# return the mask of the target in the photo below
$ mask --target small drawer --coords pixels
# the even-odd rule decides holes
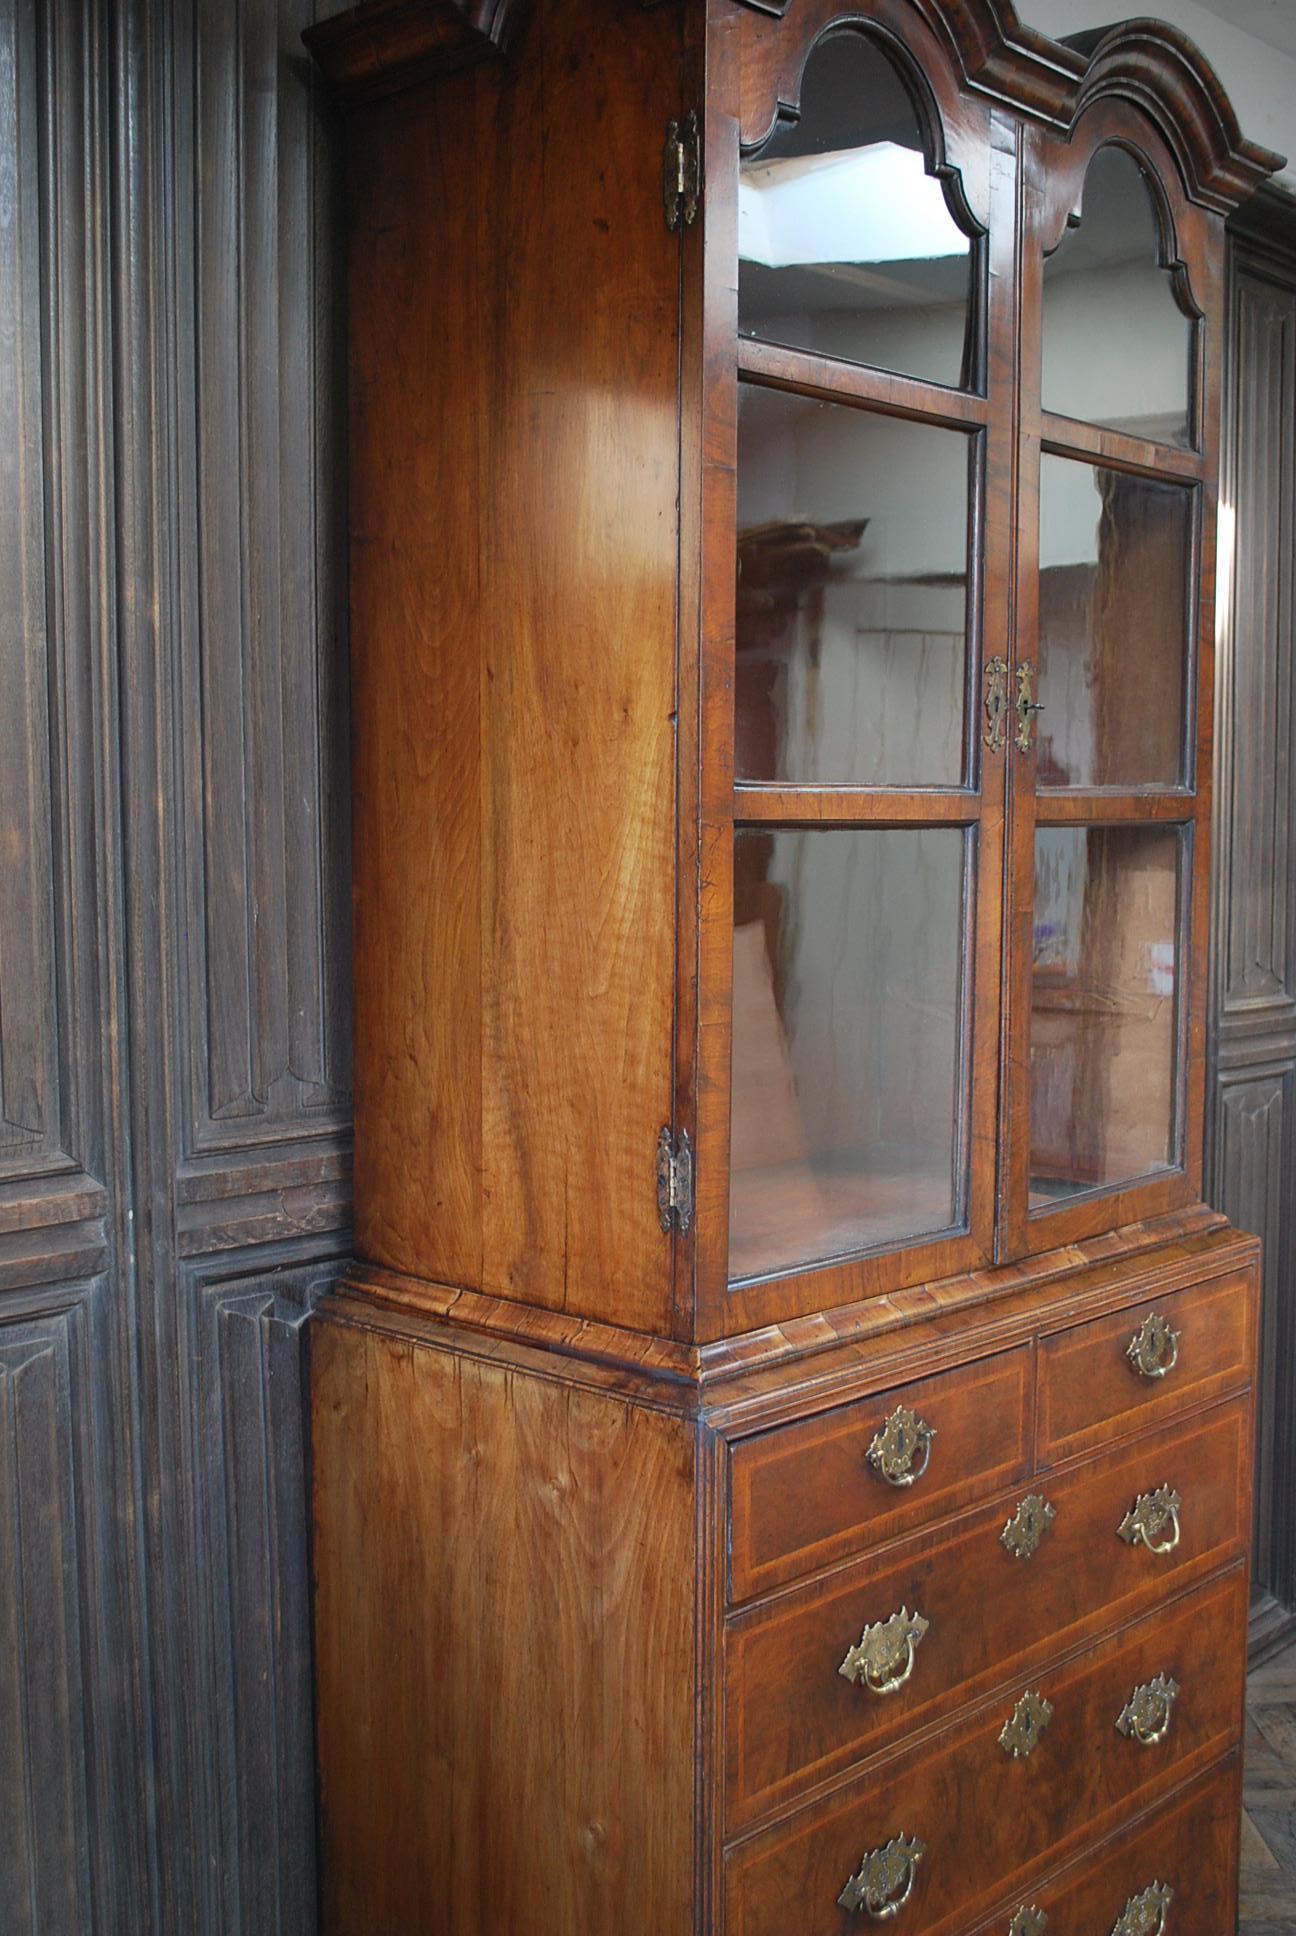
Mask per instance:
[[[965,1507],[1014,1483],[1027,1469],[1031,1355],[1024,1347],[736,1442],[730,1453],[730,1598],[735,1602]]]
[[[938,1533],[927,1533],[730,1616],[725,1635],[727,1818],[730,1834],[792,1802],[807,1789],[894,1745],[1040,1660],[1056,1656],[1063,1635],[1079,1643],[1100,1624],[1128,1618],[1235,1556],[1244,1537],[1249,1412],[1241,1400],[1191,1420],[976,1509]],[[1138,1500],[1167,1486],[1178,1494],[1179,1539],[1161,1554],[1119,1535]],[[1152,1544],[1170,1546],[1171,1527]]]
[[[1033,1936],[1036,1929],[1060,1936],[1114,1936],[1121,1929],[1155,1930],[1162,1903],[1169,1898],[1165,1936],[1219,1936],[1235,1928],[1241,1807],[1241,1760],[1235,1754],[1217,1771],[1177,1794],[1173,1801],[1098,1850],[1088,1850],[1061,1874],[1033,1888],[1026,1899],[1007,1905],[978,1929],[975,1936]]]
[[[1041,1668],[938,1739],[887,1762],[830,1799],[726,1850],[726,1936],[837,1936],[894,1910],[896,1936],[963,1936],[1018,1887],[1027,1902],[1032,1883],[1055,1872],[1079,1851],[1239,1746],[1242,1719],[1248,1588],[1242,1565],[1057,1668]]]
[[[1242,1389],[1250,1380],[1256,1279],[1254,1266],[1040,1339],[1037,1442],[1040,1465],[1055,1464],[1157,1423],[1184,1408]]]

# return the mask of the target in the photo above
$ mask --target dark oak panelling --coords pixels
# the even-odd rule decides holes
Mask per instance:
[[[308,0],[0,1],[0,1732],[0,1926],[43,1936],[307,1936],[314,1928],[314,1822],[305,1517],[304,1319],[347,1244],[349,1031],[343,495],[330,129],[299,36],[315,12]]]
[[[1217,815],[1211,1076],[1208,1111],[1208,1195],[1233,1221],[1264,1239],[1264,1284],[1259,1369],[1255,1560],[1257,1583],[1267,1597],[1289,1606],[1296,1602],[1296,1540],[1291,1509],[1296,1490],[1296,1219],[1296,901],[1291,878],[1296,849],[1296,647],[1292,601],[1296,583],[1296,221],[1270,223],[1273,234],[1290,233],[1290,258],[1248,235],[1254,218],[1244,210],[1230,262],[1230,365],[1222,505],[1222,597],[1217,679]]]

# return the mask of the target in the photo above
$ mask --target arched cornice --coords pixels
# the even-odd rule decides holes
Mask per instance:
[[[433,75],[471,65],[492,54],[505,52],[530,0],[365,0],[360,4],[305,31],[303,40],[341,97],[353,101],[372,98],[410,86]]]
[[[1077,115],[1094,102],[1111,97],[1135,101],[1155,125],[1173,153],[1191,198],[1227,215],[1284,164],[1284,158],[1244,138],[1226,91],[1202,53],[1184,33],[1163,22],[1140,18],[1078,41],[1088,58],[1074,111]]]
[[[1246,139],[1220,81],[1198,48],[1178,30],[1158,21],[1137,19],[1061,43],[1025,25],[1010,0],[907,0],[914,14],[943,45],[968,88],[1067,133],[1090,104],[1110,96],[1134,101],[1171,147],[1190,198],[1217,212],[1227,214],[1283,165],[1283,158]],[[734,6],[774,17],[795,16],[799,0],[733,0]]]

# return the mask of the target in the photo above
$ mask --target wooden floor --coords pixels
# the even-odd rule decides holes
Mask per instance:
[[[1251,1677],[1248,1710],[1239,1936],[1293,1936],[1296,1931],[1296,1649],[1295,1645],[1254,1671]]]

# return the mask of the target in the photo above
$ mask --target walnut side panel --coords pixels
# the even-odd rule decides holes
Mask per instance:
[[[695,1436],[688,1424],[625,1402],[412,1342],[324,1321],[313,1332],[316,1629],[325,1932],[340,1936],[593,1936],[625,1926],[676,1936],[694,1928]]]
[[[609,8],[599,0],[540,0],[515,59],[440,79],[354,116],[351,297],[353,650],[356,670],[357,1236],[363,1257],[418,1276],[654,1331],[671,1328],[671,1244],[658,1227],[654,1174],[656,1135],[673,1116],[679,246],[663,219],[660,161],[667,117],[678,111],[680,19],[674,9]]]

